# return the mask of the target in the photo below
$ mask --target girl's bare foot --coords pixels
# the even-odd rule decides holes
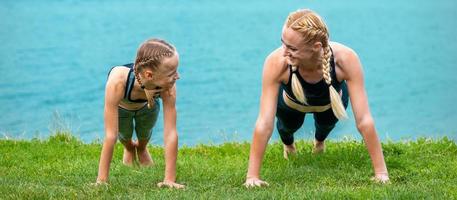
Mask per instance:
[[[283,155],[286,160],[288,160],[289,154],[294,155],[296,154],[296,149],[294,143],[290,144],[292,145],[285,145],[284,143],[283,147],[284,147]]]
[[[154,164],[152,159],[147,148],[145,148],[141,150],[139,149],[137,149],[138,156],[139,162],[141,166],[146,166],[144,167],[152,166]]]
[[[149,140],[139,140],[137,144],[137,152],[140,165],[146,167],[151,166],[154,164],[152,159],[150,155],[147,147],[148,141]]]
[[[132,166],[135,159],[135,147],[131,148],[128,148],[124,146],[123,159],[123,164],[127,166]]]
[[[312,152],[315,154],[319,154],[325,152],[325,141],[320,141],[314,140],[314,144]]]

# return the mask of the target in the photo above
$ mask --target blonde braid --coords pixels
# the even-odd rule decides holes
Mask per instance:
[[[331,68],[330,67],[330,57],[331,55],[329,46],[325,47],[324,48],[324,52],[322,61],[322,65],[323,75],[325,82],[329,85],[331,85],[332,80],[330,72]]]
[[[292,77],[291,81],[292,91],[294,95],[299,102],[303,104],[308,105],[308,104],[304,90],[302,86],[297,77],[296,73],[294,73],[297,69],[297,67],[296,66],[292,66]]]
[[[340,96],[331,83],[332,83],[330,63],[331,52],[329,44],[329,36],[327,27],[322,19],[314,12],[308,9],[303,9],[290,13],[286,21],[286,26],[292,29],[301,33],[304,39],[306,44],[310,44],[315,42],[320,41],[324,50],[322,62],[323,77],[329,88],[330,99],[331,103],[331,107],[335,116],[339,119],[346,119],[347,115],[346,111],[344,107]],[[292,79],[293,92],[296,97],[300,96],[298,89],[294,89],[294,75]],[[299,89],[302,91],[304,89]],[[296,85],[295,88],[298,88]],[[299,87],[302,88],[301,85]]]
[[[137,55],[133,69],[135,77],[141,87],[144,91],[148,102],[148,108],[152,108],[155,102],[154,99],[156,95],[152,90],[146,89],[143,83],[140,78],[139,73],[145,68],[149,68],[155,71],[160,64],[164,57],[171,57],[174,55],[175,49],[173,46],[163,40],[157,39],[150,39],[143,43],[138,50]]]
[[[331,54],[330,47],[327,45],[324,49],[323,61],[322,62],[323,76],[325,81],[329,86],[329,90],[331,105],[334,115],[339,119],[348,119],[347,114],[342,102],[342,100],[339,94],[335,89],[332,84],[332,80],[330,72],[331,71],[330,64],[330,58]]]

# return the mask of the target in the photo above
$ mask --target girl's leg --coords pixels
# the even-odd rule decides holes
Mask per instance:
[[[152,166],[154,163],[151,157],[147,148],[147,143],[148,145],[149,140],[138,140],[137,152],[140,164],[140,165],[145,166]]]
[[[134,160],[136,160],[136,145],[131,139],[127,141],[122,141],[121,139],[121,143],[124,145],[123,160],[123,164],[129,166],[133,165]]]
[[[130,166],[132,165],[135,159],[136,155],[136,150],[135,145],[132,141],[133,127],[133,118],[135,111],[130,111],[119,107],[118,110],[119,118],[119,141],[123,144],[124,148],[123,157],[123,164]]]
[[[152,129],[156,123],[157,119],[160,109],[160,103],[156,100],[154,108],[148,109],[147,106],[136,112],[135,117],[135,130],[137,134],[138,142],[136,147],[139,161],[140,165],[145,166],[149,166],[153,165],[153,161],[149,153],[147,146],[152,134]]]

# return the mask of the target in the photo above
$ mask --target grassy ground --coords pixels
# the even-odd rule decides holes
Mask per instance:
[[[364,144],[358,141],[327,142],[326,154],[318,155],[311,154],[311,141],[300,141],[296,144],[299,151],[297,156],[288,161],[282,159],[282,146],[277,143],[268,146],[262,170],[263,178],[271,184],[268,188],[247,189],[242,186],[246,172],[249,148],[249,143],[228,143],[217,146],[180,147],[178,162],[178,182],[186,184],[187,190],[158,189],[155,185],[162,180],[164,168],[163,149],[155,146],[149,148],[157,165],[150,168],[126,167],[121,164],[122,146],[117,144],[111,168],[110,185],[96,187],[89,184],[96,180],[101,144],[85,144],[68,135],[56,135],[44,141],[40,140],[22,141],[0,139],[0,199],[48,199],[52,198],[65,199],[118,199],[161,199],[165,198],[176,199],[338,199],[346,198],[379,199],[457,199],[457,144],[445,138],[440,140],[420,139],[416,141],[383,143],[383,148],[392,183],[385,186],[371,182],[372,169],[369,157]]]

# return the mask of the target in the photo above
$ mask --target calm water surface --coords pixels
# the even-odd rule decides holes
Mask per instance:
[[[306,7],[313,9],[324,17],[331,32],[331,39],[348,45],[358,52],[364,67],[367,93],[379,136],[383,139],[415,138],[421,136],[436,137],[447,136],[457,140],[457,92],[456,77],[457,45],[455,41],[457,33],[457,2],[453,0],[438,0],[434,1],[416,0],[369,2],[360,0],[286,1],[222,1],[199,0],[195,1],[60,1],[2,0],[0,4],[0,67],[2,76],[0,80],[0,135],[19,138],[46,137],[53,130],[61,128],[71,129],[75,135],[88,142],[103,137],[103,110],[104,88],[107,72],[111,66],[132,62],[138,45],[147,38],[154,37],[164,38],[176,46],[181,56],[179,71],[182,77],[178,82],[178,128],[181,144],[214,143],[250,140],[258,111],[261,81],[262,64],[267,54],[280,45],[280,36],[282,24],[290,11]],[[340,122],[329,138],[340,139],[346,136],[360,138],[353,119]],[[313,119],[309,116],[297,134],[298,138],[313,138]],[[162,145],[163,123],[161,115],[151,142]],[[272,138],[279,140],[276,131]]]

